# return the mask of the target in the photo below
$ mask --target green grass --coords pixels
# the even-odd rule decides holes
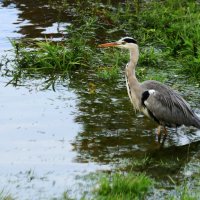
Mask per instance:
[[[155,1],[148,3],[144,6],[143,11],[138,16],[140,27],[141,32],[143,32],[142,38],[146,38],[141,42],[146,43],[150,43],[156,48],[161,50],[161,54],[166,55],[163,57],[161,56],[163,64],[167,65],[167,60],[173,59],[176,61],[177,65],[181,66],[178,72],[191,75],[189,77],[195,80],[200,80],[200,67],[199,62],[200,50],[200,25],[197,23],[200,19],[200,7],[198,3],[193,1],[178,0],[178,1],[169,0],[160,2],[159,1]]]
[[[200,183],[198,179],[192,180],[189,178],[185,178],[184,181],[180,182],[171,178],[170,185],[166,179],[164,183],[154,180],[147,175],[142,173],[135,172],[131,170],[127,173],[117,172],[110,175],[104,173],[101,177],[96,183],[95,189],[91,199],[107,200],[111,200],[115,199],[120,200],[144,199],[159,198],[167,200],[196,200],[200,198],[200,193],[198,189]],[[160,163],[160,166],[165,166],[170,167],[165,163]],[[166,187],[170,186],[170,190]],[[146,163],[147,158],[144,162]]]
[[[75,37],[65,41],[62,43],[54,43],[48,40],[31,44],[31,48],[27,48],[27,44],[22,41],[12,41],[13,48],[15,53],[13,60],[6,61],[7,66],[3,69],[3,75],[12,77],[9,83],[11,83],[14,85],[18,85],[25,79],[39,79],[44,78],[46,87],[54,86],[55,81],[60,78],[64,79],[69,77],[70,73],[75,71],[79,69],[88,68],[92,56],[90,47],[86,45],[86,41],[82,39],[77,35],[75,39]]]
[[[67,41],[62,44],[54,43],[49,41],[41,42],[37,42],[34,49],[27,49],[23,43],[14,42],[12,43],[15,51],[15,67],[21,69],[27,70],[30,73],[42,73],[46,74],[53,73],[62,73],[66,74],[66,73],[79,67],[85,67],[88,62],[90,57],[89,50],[85,48],[85,44],[81,41]]]
[[[143,174],[137,174],[129,173],[124,175],[119,173],[114,173],[110,178],[108,177],[104,177],[100,180],[99,184],[99,188],[96,190],[97,196],[95,197],[96,199],[109,200],[116,199],[120,200],[124,199],[128,200],[137,199],[143,199],[147,194],[150,190],[153,184],[153,181],[149,178]]]

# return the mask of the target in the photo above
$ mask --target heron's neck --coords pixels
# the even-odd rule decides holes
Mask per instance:
[[[126,80],[128,92],[130,99],[134,106],[135,110],[140,110],[140,104],[141,94],[142,90],[141,89],[140,84],[137,79],[135,73],[135,69],[138,61],[139,55],[139,51],[137,46],[134,48],[130,49],[130,60],[126,67]]]
[[[127,76],[132,78],[136,79],[137,82],[136,74],[135,76],[135,71],[139,57],[139,51],[138,46],[134,46],[136,47],[130,49],[130,60],[128,64],[127,65],[126,70]]]

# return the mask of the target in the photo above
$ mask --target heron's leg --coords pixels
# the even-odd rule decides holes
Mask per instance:
[[[163,137],[162,144],[163,146],[166,139],[168,134],[167,130],[165,126],[163,126],[163,132],[164,130]]]
[[[163,126],[164,134],[165,138],[168,134],[167,130],[165,126]]]
[[[158,136],[161,135],[161,126],[159,125],[157,129],[157,134]]]
[[[161,125],[159,125],[157,129],[157,133],[156,133],[158,140],[159,144],[160,143],[161,137]]]

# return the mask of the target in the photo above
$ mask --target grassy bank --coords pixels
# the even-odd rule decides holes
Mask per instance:
[[[14,77],[13,82],[23,77],[38,75],[42,77],[47,77],[51,80],[59,77],[66,78],[72,72],[81,68],[91,68],[95,70],[100,79],[109,79],[118,78],[119,70],[128,60],[128,56],[127,52],[116,49],[112,49],[100,50],[96,48],[97,44],[107,41],[114,41],[125,35],[133,36],[139,41],[141,54],[139,62],[138,75],[148,77],[148,73],[153,69],[176,69],[176,73],[183,74],[192,80],[200,81],[200,26],[198,22],[200,19],[200,5],[196,2],[185,1],[181,0],[175,1],[152,1],[139,3],[134,1],[127,1],[123,4],[119,3],[114,5],[109,2],[103,4],[99,1],[93,2],[89,0],[83,4],[78,2],[73,9],[76,14],[73,19],[71,27],[67,31],[67,38],[58,43],[54,43],[48,40],[34,43],[31,48],[27,48],[27,44],[22,41],[12,41],[15,53],[14,62],[12,62],[12,68],[7,68],[5,73],[10,74]],[[150,78],[156,80],[156,76]],[[5,61],[8,64],[10,60]]]

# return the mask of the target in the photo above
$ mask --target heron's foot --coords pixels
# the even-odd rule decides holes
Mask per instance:
[[[158,126],[156,134],[156,138],[159,143],[160,143],[161,137],[162,136],[161,133],[161,126]]]
[[[167,130],[164,126],[160,126],[159,124],[156,134],[157,138],[157,141],[161,144],[162,143],[163,145],[165,140],[166,140],[168,133],[167,134]],[[163,133],[162,135],[161,130],[163,127]]]
[[[166,127],[163,127],[164,135],[166,138],[168,134]]]

